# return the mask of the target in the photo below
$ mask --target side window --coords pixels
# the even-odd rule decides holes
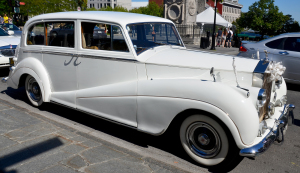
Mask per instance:
[[[74,48],[74,22],[47,22],[46,25],[45,29],[47,37],[46,38],[46,45],[49,46],[50,46],[69,47]]]
[[[286,39],[284,45],[284,50],[293,51],[295,51],[300,52],[300,37],[290,37]]]
[[[44,23],[38,23],[30,27],[27,33],[27,45],[44,45],[45,34],[44,27]]]
[[[274,40],[267,43],[266,44],[267,47],[275,49],[283,49],[283,45],[285,38],[279,38],[281,39]]]
[[[105,50],[112,51],[120,51],[127,52],[129,51],[120,27],[117,26],[100,23],[82,22],[81,25],[81,30],[82,48],[85,49]]]

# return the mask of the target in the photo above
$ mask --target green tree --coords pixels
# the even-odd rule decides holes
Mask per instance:
[[[0,15],[3,16],[5,15],[3,14],[7,14],[9,17],[12,12],[12,10],[13,8],[8,6],[7,1],[8,0],[0,0]]]
[[[149,15],[161,17],[163,17],[163,6],[160,6],[154,2],[150,2],[146,7],[143,7],[135,8],[129,11],[129,12],[134,13],[144,14]]]
[[[278,33],[282,33],[295,32],[300,32],[300,27],[298,21],[295,21],[293,17],[292,19],[292,15],[286,15],[288,19],[284,25],[281,30],[278,31]]]
[[[264,35],[274,35],[278,32],[277,31],[281,29],[288,18],[281,12],[279,12],[279,8],[278,7],[274,5],[274,0],[258,0],[260,1],[256,2],[249,7],[249,11],[246,13],[242,13],[240,18],[236,20],[238,25],[243,28],[250,28],[259,32],[262,38],[263,38]]]

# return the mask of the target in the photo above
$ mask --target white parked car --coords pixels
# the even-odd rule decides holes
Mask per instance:
[[[6,68],[10,67],[10,57],[11,59],[13,58],[15,54],[15,50],[17,46],[20,42],[20,37],[13,36],[9,36],[4,30],[0,29],[0,68]],[[11,62],[13,62],[12,60]]]
[[[187,50],[182,41],[173,23],[169,20],[162,18],[138,14],[129,13],[90,11],[88,12],[66,12],[40,15],[30,19],[24,27],[22,39],[14,59],[14,64],[8,77],[1,79],[9,86],[16,89],[25,85],[27,95],[31,103],[35,106],[39,106],[44,102],[51,102],[70,107],[153,135],[161,135],[167,130],[171,129],[181,142],[184,150],[198,163],[209,166],[227,163],[237,155],[249,157],[254,157],[264,152],[275,141],[282,142],[288,121],[292,125],[294,105],[288,104],[286,96],[287,91],[285,81],[281,76],[285,69],[280,63],[270,62],[266,59],[262,61],[228,56],[193,50]],[[107,28],[107,38],[92,37],[95,25]],[[52,34],[50,25],[73,28],[64,33]],[[120,33],[113,31],[120,30]]]

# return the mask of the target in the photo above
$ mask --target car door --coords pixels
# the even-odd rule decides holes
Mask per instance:
[[[74,26],[73,28],[73,32],[65,32],[62,30],[56,34],[51,30],[56,30],[56,28],[61,28],[66,25],[70,25],[75,26],[76,21],[52,21],[50,22],[46,22],[45,25],[46,36],[45,45],[43,48],[43,63],[47,70],[51,80],[52,89],[51,100],[52,102],[56,102],[75,108],[76,106],[75,101],[75,97],[77,89],[76,68],[76,64],[77,56],[76,58],[77,51],[75,47],[75,41]],[[49,26],[53,24],[53,28]]]
[[[77,108],[83,111],[91,113],[107,119],[131,126],[137,127],[136,113],[137,109],[136,97],[137,91],[137,80],[136,61],[133,57],[133,55],[129,50],[124,35],[121,33],[114,33],[113,31],[121,28],[120,26],[105,23],[81,21],[81,24],[79,25],[81,38],[78,47],[78,60],[77,73],[78,91],[76,95],[76,100]],[[93,37],[94,28],[96,25],[105,30],[107,35],[105,38]]]
[[[300,71],[299,67],[300,63],[300,37],[286,37],[276,40],[278,47],[274,49],[272,49],[273,60],[277,62],[281,61],[284,66],[286,67],[286,71],[284,74],[284,78],[291,80],[300,80]]]

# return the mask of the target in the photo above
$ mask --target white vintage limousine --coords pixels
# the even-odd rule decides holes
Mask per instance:
[[[34,106],[39,106],[44,102],[51,102],[73,108],[140,131],[154,135],[160,135],[170,128],[181,142],[184,149],[191,158],[203,165],[212,166],[226,163],[239,155],[247,157],[254,157],[266,151],[272,142],[282,142],[288,124],[293,124],[293,113],[294,105],[287,104],[287,88],[282,75],[285,69],[280,63],[272,62],[267,59],[261,60],[248,59],[186,49],[173,23],[167,19],[138,14],[114,12],[66,12],[40,15],[29,20],[24,27],[21,42],[17,48],[13,64],[8,77],[1,79],[14,89],[24,86],[29,99]]]

